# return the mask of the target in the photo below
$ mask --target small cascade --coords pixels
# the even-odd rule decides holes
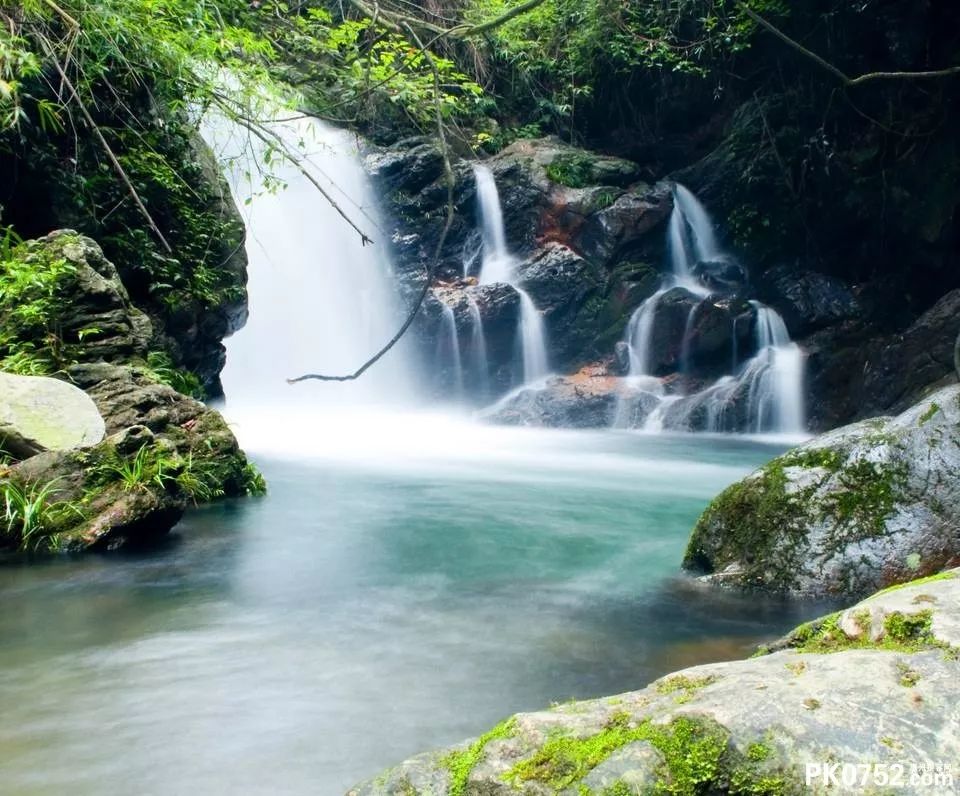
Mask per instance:
[[[687,188],[675,183],[673,190],[674,206],[668,226],[667,241],[671,270],[659,289],[636,309],[628,324],[625,339],[629,354],[628,375],[619,399],[615,422],[616,427],[641,427],[651,432],[665,429],[802,433],[804,426],[803,393],[803,353],[790,339],[784,320],[774,310],[756,301],[749,301],[755,324],[755,354],[743,364],[739,363],[738,316],[732,318],[731,372],[692,394],[683,394],[684,380],[675,381],[669,394],[654,372],[653,343],[657,317],[665,293],[679,287],[695,298],[688,312],[681,341],[679,371],[687,375],[691,370],[691,344],[697,312],[711,295],[711,290],[698,279],[698,266],[730,260],[719,245],[711,219],[705,208]]]
[[[660,289],[644,302],[633,314],[628,324],[626,340],[630,357],[629,364],[629,375],[632,377],[650,375],[652,335],[653,323],[660,299],[667,290]]]
[[[471,322],[471,340],[470,344],[471,360],[469,364],[472,373],[477,374],[477,383],[476,387],[477,397],[480,401],[484,401],[490,396],[489,369],[487,350],[482,318],[478,304],[473,297],[467,294],[469,315]]]
[[[475,163],[474,168],[480,212],[481,230],[483,245],[479,284],[507,283],[520,295],[520,308],[519,339],[521,347],[520,359],[523,367],[522,384],[529,384],[542,380],[550,373],[546,332],[542,315],[536,307],[531,297],[517,284],[515,271],[516,261],[507,246],[502,208],[494,176],[488,167]]]
[[[451,368],[449,388],[455,397],[462,398],[464,390],[463,370],[459,336],[454,310],[448,304],[441,302],[442,306],[441,323],[441,332],[438,336],[436,358],[438,364],[451,362]]]

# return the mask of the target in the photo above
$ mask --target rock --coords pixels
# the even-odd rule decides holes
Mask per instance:
[[[663,248],[664,226],[672,210],[672,191],[669,183],[660,182],[653,185],[641,184],[618,198],[610,206],[595,213],[587,219],[577,242],[579,249],[585,257],[607,265],[613,262],[636,257],[658,261]]]
[[[853,320],[818,332],[800,342],[807,352],[807,375],[810,400],[809,414],[813,429],[826,429],[854,420],[902,411],[935,390],[956,381],[953,352],[960,312],[960,289],[949,292],[901,334],[883,334],[874,328]]]
[[[699,281],[712,291],[730,293],[740,290],[746,286],[749,280],[747,272],[743,265],[730,256],[720,256],[715,259],[700,261],[694,265],[693,272]]]
[[[553,367],[563,370],[572,369],[604,353],[597,344],[598,329],[597,314],[603,311],[602,303],[607,287],[607,275],[604,270],[581,257],[568,247],[558,244],[547,244],[531,257],[517,265],[516,270],[521,288],[528,292],[536,307],[543,314]],[[612,340],[602,341],[612,344]]]
[[[516,715],[480,737],[447,749],[416,757],[349,791],[347,796],[453,796],[463,794],[546,796],[550,794],[663,792],[682,793],[835,793],[843,765],[858,767],[912,763],[934,775],[938,763],[950,767],[960,756],[960,678],[956,674],[960,624],[960,571],[955,570],[937,578],[878,595],[849,610],[853,614],[877,616],[886,629],[879,643],[844,636],[834,615],[803,626],[773,647],[776,651],[746,660],[696,666],[665,676],[641,690],[612,697],[563,704],[550,710]],[[946,778],[938,780],[943,787],[908,786],[904,793],[951,792],[953,786]],[[955,777],[955,767],[940,774]],[[451,772],[459,772],[455,786]]]
[[[683,563],[686,568],[706,573],[707,580],[725,585],[802,595],[856,595],[960,562],[960,385],[945,388],[896,417],[863,421],[828,433],[780,457],[721,494],[704,513],[694,531]]]
[[[38,490],[49,484],[55,509],[51,526],[26,546],[16,533],[0,534],[0,546],[59,551],[116,548],[124,545],[151,542],[171,530],[189,504],[262,491],[262,485],[220,414],[197,401],[151,380],[145,372],[129,366],[99,363],[74,365],[68,375],[86,391],[104,417],[109,436],[97,445],[78,451],[49,451],[31,457],[11,468],[9,478],[28,489]]]
[[[54,315],[43,320],[36,313],[26,316],[17,312],[22,296],[0,297],[0,323],[5,333],[4,345],[18,344],[49,350],[48,358],[59,364],[75,361],[123,361],[146,353],[153,333],[151,323],[145,314],[133,306],[113,264],[106,260],[100,247],[90,239],[68,230],[60,230],[40,239],[27,241],[18,250],[17,257],[39,274],[50,274],[53,308]],[[64,264],[55,271],[56,264]]]
[[[115,549],[124,545],[148,543],[167,533],[181,518],[191,498],[176,479],[193,465],[177,455],[173,447],[158,439],[145,427],[135,426],[110,437],[98,445],[81,453],[53,451],[38,455],[12,468],[9,477],[26,489],[50,485],[50,499],[56,511],[41,535],[25,540],[0,537],[0,545],[17,546],[31,550],[79,551],[91,549]]]
[[[528,388],[512,394],[481,415],[482,419],[504,425],[563,428],[607,428],[613,424],[617,406],[620,379],[596,373],[588,368],[572,376],[550,378],[544,388]]]
[[[193,210],[208,218],[216,219],[221,232],[209,241],[210,250],[205,254],[210,262],[216,263],[217,278],[230,288],[218,291],[216,302],[212,304],[182,297],[172,309],[164,306],[161,319],[167,339],[166,343],[178,364],[197,375],[209,396],[217,397],[223,394],[219,376],[226,362],[226,352],[222,340],[243,328],[248,318],[247,271],[248,264],[245,246],[245,226],[216,156],[198,133],[190,136],[190,153],[201,177],[195,194],[199,206]]]
[[[765,273],[761,282],[761,298],[780,313],[794,337],[802,335],[845,321],[862,317],[863,311],[850,288],[838,279],[815,271],[805,270],[798,271],[794,266],[784,264],[770,269]]]
[[[0,372],[0,448],[16,458],[23,459],[46,450],[67,450],[94,445],[104,438],[105,424],[94,402],[80,389],[63,381],[45,377],[21,376]]]

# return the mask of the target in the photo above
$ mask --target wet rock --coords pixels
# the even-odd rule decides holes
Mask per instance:
[[[620,380],[609,376],[596,374],[588,368],[575,375],[548,379],[544,386],[525,388],[511,395],[482,415],[483,419],[502,425],[562,428],[607,428],[613,424],[616,412]]]
[[[793,266],[784,264],[771,269],[764,274],[762,281],[761,294],[764,301],[779,312],[793,335],[803,335],[862,315],[862,309],[850,288],[837,279],[815,271],[805,270],[799,271]]]
[[[837,761],[859,767],[902,762],[905,748],[919,762],[960,760],[960,742],[955,729],[960,719],[960,678],[956,677],[955,651],[960,640],[960,579],[956,570],[933,582],[922,582],[876,596],[850,609],[850,613],[876,616],[894,636],[886,647],[845,638],[830,616],[804,625],[775,646],[780,650],[746,660],[695,666],[660,678],[643,689],[611,697],[563,704],[548,710],[516,715],[478,738],[441,751],[416,757],[347,792],[349,796],[484,794],[538,796],[592,792],[729,792],[732,783],[745,792],[830,794],[837,789],[824,777],[807,782],[807,764]],[[455,787],[449,774],[455,763],[463,778]],[[920,785],[909,792],[930,792]]]
[[[653,185],[640,184],[618,198],[608,207],[593,214],[587,219],[577,243],[584,256],[604,264],[640,255],[657,257],[662,248],[662,235],[653,234],[656,240],[650,241],[650,233],[664,231],[664,225],[669,217],[673,207],[670,183],[661,182]]]
[[[721,494],[706,510],[694,530],[683,564],[686,568],[705,573],[710,581],[739,587],[803,595],[837,594],[856,595],[960,563],[960,385],[943,389],[895,418],[868,420],[834,430],[778,458]]]
[[[711,260],[701,261],[696,264],[693,269],[694,276],[705,286],[712,291],[724,293],[731,293],[743,289],[747,284],[749,280],[748,274],[744,266],[732,257],[728,256],[724,256]]]
[[[604,270],[581,257],[569,248],[558,244],[549,244],[515,267],[520,286],[529,293],[535,305],[544,317],[553,366],[562,370],[581,365],[583,361],[599,354],[592,345],[597,334],[596,312],[601,311],[600,303],[607,287],[607,275]]]
[[[900,412],[933,391],[956,381],[953,359],[953,345],[960,316],[960,289],[947,294],[900,334],[883,334],[874,328],[856,321],[851,321],[820,331],[801,341],[807,353],[810,417],[814,429],[826,429],[853,420]]]
[[[68,383],[52,378],[15,375],[0,372],[0,449],[20,460],[47,450],[66,450],[94,445],[103,439],[106,426],[95,404],[83,391]]]

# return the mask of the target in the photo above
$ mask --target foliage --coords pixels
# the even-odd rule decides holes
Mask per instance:
[[[170,355],[164,351],[152,351],[147,354],[147,371],[149,376],[155,380],[170,387],[180,393],[202,400],[206,397],[206,392],[198,376],[193,372],[176,367]]]
[[[0,482],[0,498],[3,504],[2,520],[4,535],[13,540],[21,551],[32,552],[58,549],[60,539],[56,531],[68,513],[79,513],[79,509],[69,502],[55,499],[58,492],[56,480],[43,484],[21,484],[9,478],[2,478]]]
[[[480,760],[486,747],[491,741],[509,738],[515,733],[516,720],[512,718],[503,722],[481,736],[466,749],[462,751],[452,752],[444,758],[443,765],[450,771],[451,779],[449,789],[449,796],[464,796],[470,774]]]
[[[0,369],[24,375],[41,375],[53,372],[62,364],[62,344],[57,327],[58,307],[64,293],[76,272],[75,266],[61,258],[54,257],[44,248],[21,244],[4,247],[0,261]]]
[[[771,16],[786,11],[781,0],[750,0],[749,4],[731,0],[670,0],[654,3],[623,3],[618,0],[553,0],[491,31],[488,56],[506,77],[503,83],[506,94],[533,97],[539,106],[538,122],[562,129],[573,122],[580,106],[589,106],[595,98],[598,84],[618,75],[621,79],[640,68],[705,76],[712,67],[748,48],[757,25],[744,13],[744,6]],[[513,4],[510,0],[469,0],[466,17],[477,21],[497,17]]]

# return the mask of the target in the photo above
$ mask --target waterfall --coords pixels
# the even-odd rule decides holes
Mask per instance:
[[[803,356],[799,346],[792,342],[782,317],[771,308],[756,301],[750,301],[756,313],[756,342],[758,352],[755,359],[764,358],[766,368],[763,377],[758,377],[754,385],[757,406],[767,408],[772,415],[772,424],[775,429],[788,432],[802,431],[804,424],[803,387]]]
[[[520,296],[520,308],[519,337],[523,370],[522,384],[528,384],[540,381],[549,374],[546,332],[542,316],[528,293],[517,284],[515,270],[516,261],[507,246],[501,201],[494,177],[489,168],[475,163],[474,168],[479,206],[483,246],[481,266],[479,280],[480,284],[501,283],[509,284]]]
[[[478,398],[483,401],[489,398],[490,394],[489,373],[488,374],[489,365],[482,318],[477,302],[471,295],[467,294],[469,315],[471,320],[471,369],[477,376],[477,382],[476,389],[478,393]]]
[[[244,209],[249,270],[249,321],[228,343],[228,356],[223,378],[231,417],[239,406],[259,409],[258,421],[294,406],[393,404],[412,396],[412,359],[402,342],[359,379],[345,383],[310,381],[291,387],[285,380],[309,372],[336,375],[351,373],[391,339],[403,317],[396,299],[384,233],[380,228],[373,191],[360,165],[353,137],[308,118],[274,123],[270,127],[286,148],[299,154],[299,163],[377,243],[367,246],[295,165],[268,153],[242,129],[222,119],[206,117],[202,133],[226,165],[225,174],[238,206]]]
[[[627,335],[628,350],[630,355],[629,366],[629,376],[636,376],[650,375],[652,337],[653,323],[660,299],[666,290],[660,289],[644,302],[640,306],[633,314],[628,324]]]
[[[650,431],[669,429],[720,431],[748,430],[800,433],[804,430],[803,386],[803,352],[791,341],[785,323],[778,313],[757,301],[749,301],[755,320],[755,356],[739,366],[736,316],[733,321],[731,372],[693,395],[673,394],[651,388],[652,350],[657,315],[663,295],[672,288],[682,288],[698,299],[688,313],[680,346],[680,369],[684,374],[690,370],[690,349],[695,313],[712,292],[695,277],[697,264],[725,259],[707,210],[688,189],[676,183],[673,188],[674,204],[667,230],[667,246],[671,268],[661,287],[635,310],[628,324],[625,337],[629,355],[628,378],[620,394],[614,424],[617,428],[641,426]]]
[[[442,308],[441,323],[442,329],[437,340],[437,360],[438,364],[450,361],[452,370],[450,382],[450,386],[454,395],[459,398],[463,396],[463,371],[459,337],[454,310],[448,304],[441,302]]]

